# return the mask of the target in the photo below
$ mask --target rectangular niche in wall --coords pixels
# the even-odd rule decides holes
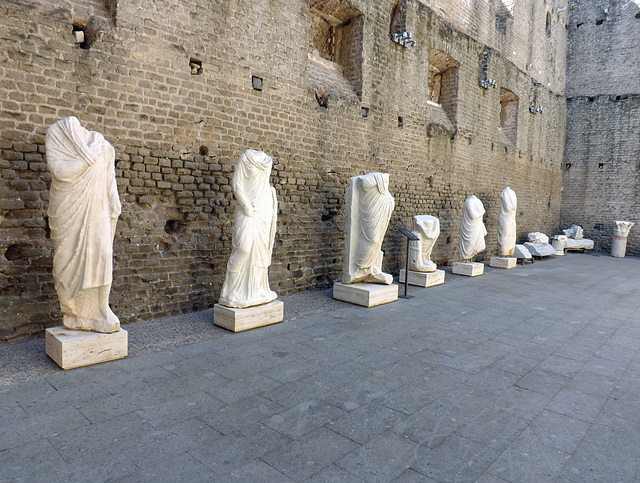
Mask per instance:
[[[440,105],[451,122],[455,124],[457,112],[458,78],[458,69],[459,63],[449,55],[437,49],[429,49],[429,76],[428,81],[429,97],[432,102]]]
[[[362,95],[362,53],[363,31],[363,17],[360,11],[340,0],[310,0],[310,20],[309,41],[312,54],[339,65],[345,78],[359,97]]]
[[[500,87],[500,109],[499,118],[498,141],[505,145],[516,146],[517,142],[518,112],[518,96],[508,89]]]
[[[503,35],[507,34],[508,25],[513,19],[513,15],[515,0],[502,0],[498,3],[495,15],[495,27],[496,33]]]

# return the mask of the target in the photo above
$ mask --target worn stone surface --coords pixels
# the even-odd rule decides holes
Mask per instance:
[[[28,338],[60,322],[51,274],[52,246],[45,217],[50,178],[45,169],[44,133],[48,124],[74,113],[88,129],[100,131],[116,150],[116,175],[123,207],[115,238],[112,307],[123,323],[210,308],[219,296],[230,251],[233,209],[230,181],[237,156],[250,146],[264,150],[280,162],[271,175],[280,201],[279,224],[270,272],[271,288],[281,295],[317,287],[330,287],[340,273],[343,246],[344,196],[349,177],[373,171],[391,172],[390,190],[397,202],[390,226],[409,226],[415,213],[433,214],[441,220],[441,234],[431,256],[439,265],[455,258],[463,200],[475,192],[487,209],[488,254],[495,253],[498,193],[506,184],[517,192],[523,211],[518,214],[518,236],[536,229],[551,233],[558,224],[566,108],[563,93],[566,11],[558,12],[559,1],[521,0],[510,10],[501,2],[406,1],[394,21],[394,31],[411,30],[418,44],[406,49],[389,41],[391,3],[369,0],[316,4],[337,6],[334,12],[312,12],[306,0],[250,2],[67,0],[24,0],[0,4],[0,253],[0,341]],[[385,271],[396,272],[404,263],[403,235],[391,229],[384,240]],[[487,76],[519,98],[509,125],[500,122],[501,89],[478,87],[478,78]],[[338,28],[335,53],[316,48],[330,29],[317,18],[324,13],[349,24]],[[448,71],[440,71],[438,104],[429,89],[430,63]],[[77,44],[73,29],[85,31],[85,43]],[[544,106],[544,114],[530,114],[529,104]],[[501,131],[516,135],[505,143]]]

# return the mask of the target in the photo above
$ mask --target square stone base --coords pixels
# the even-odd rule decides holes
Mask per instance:
[[[344,284],[336,281],[333,286],[333,298],[339,300],[366,307],[371,307],[396,301],[398,297],[398,285],[393,284],[389,285],[369,283],[364,283]]]
[[[283,321],[283,312],[284,302],[276,300],[267,304],[244,308],[232,308],[217,304],[214,305],[214,324],[234,332],[238,332],[277,323]]]
[[[507,269],[511,269],[516,267],[517,263],[517,258],[513,257],[491,257],[490,262],[490,267]]]
[[[452,273],[472,277],[482,275],[484,272],[484,264],[479,262],[471,262],[467,263],[463,262],[454,262],[452,266]]]
[[[409,270],[408,284],[426,288],[444,283],[445,278],[445,274],[444,270],[436,270],[433,272],[421,272]],[[400,269],[399,282],[404,284],[405,280],[405,269]]]
[[[63,369],[71,369],[123,358],[127,356],[128,350],[128,333],[123,329],[110,334],[70,329],[62,326],[47,329],[45,334],[46,354],[52,359]]]

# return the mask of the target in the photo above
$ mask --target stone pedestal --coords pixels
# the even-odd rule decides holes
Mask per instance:
[[[232,308],[217,304],[214,305],[214,324],[234,332],[238,332],[277,323],[283,321],[283,310],[284,302],[277,300],[266,304],[245,308]]]
[[[452,273],[471,277],[483,275],[484,271],[484,264],[477,262],[454,262],[452,266]]]
[[[567,235],[555,235],[553,238],[552,245],[555,250],[556,250],[556,254],[557,256],[561,256],[566,255],[564,251],[566,246]]]
[[[108,334],[95,332],[69,329],[62,326],[47,329],[45,334],[46,354],[62,368],[66,370],[124,358],[128,352],[128,332],[122,329],[116,332]]]
[[[371,307],[396,301],[398,297],[398,285],[393,284],[389,285],[365,283],[344,284],[336,281],[333,286],[333,298],[339,300],[366,307]]]
[[[408,284],[426,288],[444,283],[445,275],[444,270],[436,270],[432,272],[422,272],[409,270]],[[399,282],[401,283],[405,283],[405,269],[400,269]]]
[[[624,236],[617,236],[613,235],[611,250],[611,256],[619,258],[624,258],[626,254],[626,250],[627,242],[628,237]]]
[[[490,267],[506,269],[511,269],[516,267],[517,263],[517,258],[513,257],[499,257],[493,256],[490,260]]]

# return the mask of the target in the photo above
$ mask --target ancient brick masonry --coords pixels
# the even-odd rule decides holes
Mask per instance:
[[[552,232],[557,228],[560,208],[566,105],[563,92],[566,12],[558,11],[558,0],[532,0],[475,2],[432,0],[381,1],[377,0],[270,0],[213,2],[204,0],[65,0],[53,4],[44,0],[13,0],[0,3],[0,341],[17,340],[59,323],[59,310],[51,276],[52,248],[46,221],[49,175],[45,169],[44,134],[50,124],[73,113],[87,128],[100,131],[116,150],[116,174],[124,209],[116,232],[112,308],[124,322],[211,307],[218,296],[230,250],[233,211],[230,178],[238,155],[246,148],[262,149],[279,162],[272,172],[280,203],[279,225],[270,277],[273,289],[281,294],[330,285],[341,271],[345,190],[350,176],[377,170],[390,173],[396,207],[384,245],[386,270],[396,272],[403,263],[404,244],[396,226],[410,227],[414,214],[431,214],[440,217],[442,232],[432,258],[441,264],[456,258],[459,220],[464,199],[474,193],[484,202],[488,232],[486,258],[495,253],[499,192],[508,184],[519,198],[518,233],[521,240],[530,231]],[[518,100],[512,124],[501,126],[501,86]],[[411,30],[418,45],[403,47],[389,40],[389,33]],[[482,78],[495,79],[497,88],[478,87]],[[516,131],[506,142],[499,134],[503,128]],[[544,114],[531,114],[529,106],[544,106]]]
[[[593,228],[596,223],[605,223],[605,228],[602,233],[602,246],[606,251],[610,248],[615,220],[628,220],[636,222],[628,238],[627,255],[640,255],[640,143],[640,67],[638,60],[640,49],[640,6],[635,2],[620,2],[576,0],[571,3],[569,23],[567,70],[567,100],[568,108],[564,179],[563,203],[560,220],[562,226],[567,227],[573,223],[583,225],[586,234],[597,237],[597,232]]]

